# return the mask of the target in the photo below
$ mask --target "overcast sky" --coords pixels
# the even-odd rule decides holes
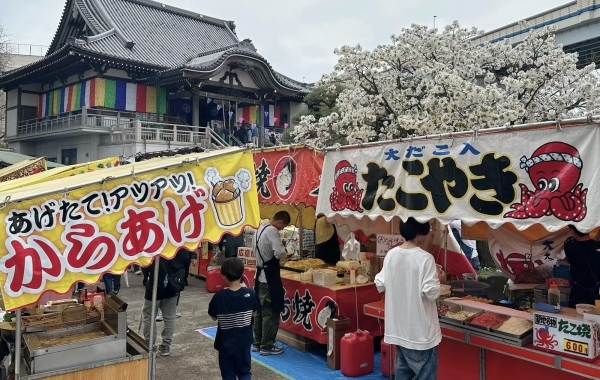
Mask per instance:
[[[319,79],[322,74],[332,70],[336,60],[333,50],[339,46],[361,44],[365,49],[389,42],[389,36],[414,23],[432,26],[433,16],[437,16],[436,26],[440,27],[457,20],[464,26],[474,26],[489,31],[569,2],[568,0],[350,0],[230,0],[226,1],[172,0],[162,0],[167,4],[213,17],[236,21],[238,38],[251,38],[260,53],[264,56],[276,70],[297,80],[311,82]],[[0,20],[9,36],[11,42],[38,45],[49,45],[57,28],[66,0],[0,0]]]

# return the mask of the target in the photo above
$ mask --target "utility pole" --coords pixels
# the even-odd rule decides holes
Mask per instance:
[[[435,31],[436,23],[436,17],[438,17],[434,15],[433,18],[433,28]]]

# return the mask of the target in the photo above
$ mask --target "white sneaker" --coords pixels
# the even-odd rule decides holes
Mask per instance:
[[[175,314],[176,318],[180,318],[181,317],[181,313],[177,312],[176,311],[176,316]]]
[[[163,321],[163,317],[162,312],[159,308],[157,315],[156,316],[156,321],[159,322]]]

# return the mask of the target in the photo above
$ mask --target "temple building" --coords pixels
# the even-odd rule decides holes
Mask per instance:
[[[293,115],[305,109],[303,99],[312,87],[276,72],[248,39],[239,40],[233,23],[148,0],[66,0],[60,24],[45,57],[33,63],[0,75],[0,89],[6,91],[6,128],[5,141],[17,152],[65,164],[74,164],[116,155],[131,156],[140,153],[196,145],[214,149],[230,144],[224,132],[234,133],[235,129],[257,126],[261,132],[290,126]]]

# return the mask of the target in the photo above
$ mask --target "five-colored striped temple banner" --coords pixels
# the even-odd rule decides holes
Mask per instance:
[[[157,95],[156,87],[130,83],[123,81],[100,78],[95,78],[48,92],[39,96],[38,111],[38,117],[49,116],[82,108],[103,107],[126,111],[156,113],[165,114],[167,109],[167,94],[165,88],[160,88]]]
[[[251,105],[253,106],[242,107],[244,108],[238,108],[238,118],[243,118],[243,123],[255,124],[260,125],[261,116],[265,126],[273,126],[278,127],[280,124],[280,115],[281,109],[280,105],[274,105],[264,106],[264,113],[265,114],[261,115],[261,111],[259,106]]]

